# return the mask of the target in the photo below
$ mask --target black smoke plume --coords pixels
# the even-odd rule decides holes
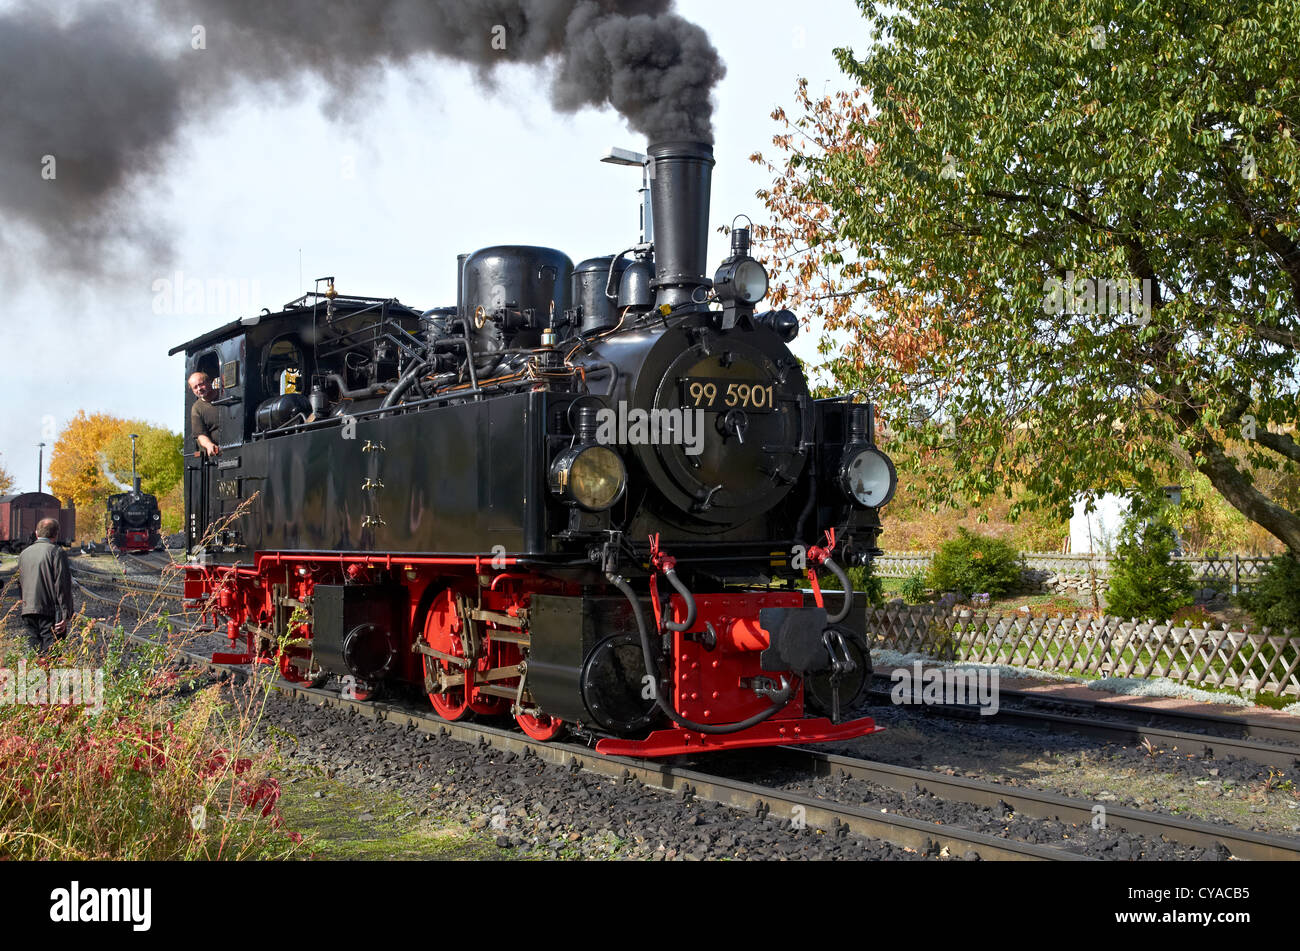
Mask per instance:
[[[46,268],[91,273],[101,271],[122,242],[140,251],[164,243],[135,213],[137,193],[163,167],[184,124],[237,102],[254,85],[289,86],[315,76],[330,89],[330,108],[344,107],[386,69],[409,66],[429,56],[473,64],[485,78],[501,63],[527,63],[549,69],[553,104],[562,111],[610,105],[651,142],[683,138],[712,142],[710,93],[726,70],[703,30],[671,11],[672,0],[368,0],[348,3],[313,0],[197,0],[186,10],[163,0],[147,0],[133,8],[83,6],[61,16],[33,3],[0,13],[0,241],[11,260],[22,227],[42,246],[29,248]]]

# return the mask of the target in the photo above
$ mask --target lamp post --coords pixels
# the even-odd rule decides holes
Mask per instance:
[[[38,474],[37,491],[39,494],[42,490],[43,476],[43,450],[45,443],[41,441],[38,445]]]

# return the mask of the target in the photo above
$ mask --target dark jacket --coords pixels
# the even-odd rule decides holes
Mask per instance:
[[[37,614],[71,619],[73,615],[72,588],[72,577],[66,553],[50,539],[38,538],[37,542],[23,551],[20,556],[18,566],[22,591],[22,614]]]

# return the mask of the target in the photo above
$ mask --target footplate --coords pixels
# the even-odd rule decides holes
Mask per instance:
[[[850,739],[883,731],[872,718],[863,718],[836,725],[826,718],[805,718],[797,720],[773,720],[762,722],[739,733],[723,734],[705,734],[677,728],[654,731],[642,740],[607,738],[597,741],[596,751],[602,754],[649,758],[665,756],[779,745],[798,745]]]

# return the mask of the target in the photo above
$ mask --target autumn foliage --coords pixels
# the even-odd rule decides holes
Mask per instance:
[[[978,505],[991,497],[1014,498],[1012,513],[1046,507],[1063,519],[1080,493],[1153,489],[1200,475],[1235,511],[1300,552],[1300,512],[1291,490],[1300,478],[1300,388],[1295,371],[1300,339],[1300,87],[1291,64],[1300,0],[1264,1],[1247,16],[1209,0],[1156,0],[1135,6],[1090,0],[1065,6],[1043,0],[905,0],[894,4],[861,4],[873,40],[865,49],[835,51],[849,88],[817,96],[800,82],[793,116],[777,108],[776,157],[752,156],[774,179],[762,196],[774,223],[756,232],[773,277],[772,303],[796,310],[825,335],[821,345],[838,390],[863,390],[876,401],[903,479],[917,481],[928,507]],[[1102,286],[1137,288],[1136,298],[1102,294]]]
[[[97,539],[105,535],[105,503],[109,495],[129,489],[131,484],[131,433],[137,434],[136,463],[143,491],[157,495],[163,512],[164,530],[174,530],[179,525],[181,505],[174,490],[180,483],[183,470],[180,435],[138,420],[128,420],[103,413],[88,414],[82,409],[64,428],[54,445],[50,460],[48,489],[51,493],[77,505],[77,537]],[[163,508],[164,498],[171,503]]]

